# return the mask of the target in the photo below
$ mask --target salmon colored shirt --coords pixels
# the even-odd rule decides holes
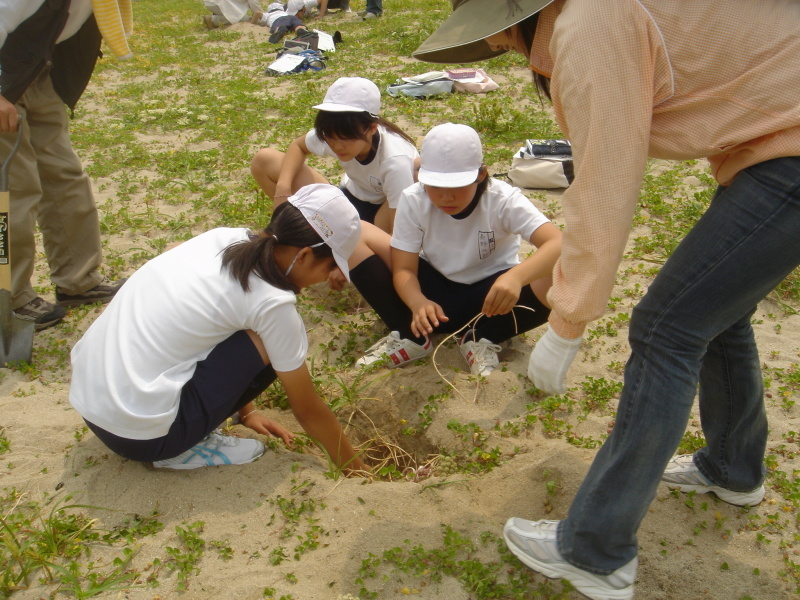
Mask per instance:
[[[547,298],[553,307],[549,323],[561,337],[574,338],[582,334],[586,323],[603,315],[627,241],[648,157],[682,160],[708,157],[714,178],[722,185],[729,184],[741,169],[776,157],[800,155],[800,2],[789,0],[557,0],[541,12],[529,62],[532,69],[551,78],[551,92],[556,119],[573,146],[575,178],[562,199],[566,223],[561,256],[554,270],[554,284]]]

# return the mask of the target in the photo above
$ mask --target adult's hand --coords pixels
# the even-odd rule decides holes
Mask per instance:
[[[18,109],[1,95],[0,96],[0,133],[7,133],[16,132],[18,125]]]
[[[528,375],[537,388],[550,394],[562,394],[566,392],[566,375],[569,367],[577,354],[582,338],[566,339],[558,335],[551,327],[539,340],[529,358]]]

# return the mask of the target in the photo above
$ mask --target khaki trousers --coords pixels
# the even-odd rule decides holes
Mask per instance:
[[[22,139],[18,152],[9,168],[10,216],[10,247],[12,270],[12,308],[16,309],[38,296],[31,284],[36,252],[35,226],[38,222],[49,267],[51,280],[62,293],[79,294],[98,285],[104,277],[98,271],[102,258],[98,216],[90,182],[70,142],[66,107],[54,90],[48,74],[43,74],[26,91],[16,105],[19,112],[24,115]],[[11,150],[16,134],[0,134],[0,157],[5,158]]]

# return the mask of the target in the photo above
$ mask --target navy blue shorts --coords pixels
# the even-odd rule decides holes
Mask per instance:
[[[433,267],[425,259],[420,258],[418,266],[418,278],[421,291],[428,299],[439,304],[450,319],[447,323],[443,323],[436,329],[436,333],[451,333],[460,329],[481,312],[486,296],[498,277],[510,269],[505,269],[472,284],[457,283],[449,279]],[[483,337],[495,343],[503,342],[547,322],[551,310],[542,304],[528,285],[523,285],[517,305],[510,313],[489,318],[485,317],[479,319],[475,327],[476,339]]]
[[[261,394],[277,377],[271,365],[265,366],[257,349],[245,331],[238,331],[215,347],[205,360],[199,362],[192,377],[182,388],[178,413],[166,436],[145,440],[136,440],[119,437],[86,421],[89,428],[108,448],[124,458],[146,462],[168,459],[177,456],[195,445],[241,408]]]
[[[375,216],[383,204],[375,204],[361,200],[355,196],[348,190],[344,187],[340,187],[340,189],[357,211],[361,220],[374,224]]]
[[[270,28],[270,33],[275,33],[279,27],[286,27],[287,31],[294,31],[298,27],[303,26],[303,21],[295,15],[286,15],[275,20]]]

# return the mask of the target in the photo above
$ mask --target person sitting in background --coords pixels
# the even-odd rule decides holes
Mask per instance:
[[[271,34],[269,42],[275,44],[280,42],[288,33],[292,32],[296,33],[308,31],[304,24],[302,19],[306,13],[306,8],[304,0],[290,0],[285,7],[277,2],[270,4],[266,13],[254,14],[253,19],[250,21],[258,25],[269,27]]]
[[[325,17],[330,9],[337,9],[342,12],[347,13],[351,13],[350,4],[349,0],[318,0],[318,5],[319,11],[317,18],[321,18]],[[306,0],[306,7],[308,12],[309,7],[309,3],[317,4],[317,0]]]

